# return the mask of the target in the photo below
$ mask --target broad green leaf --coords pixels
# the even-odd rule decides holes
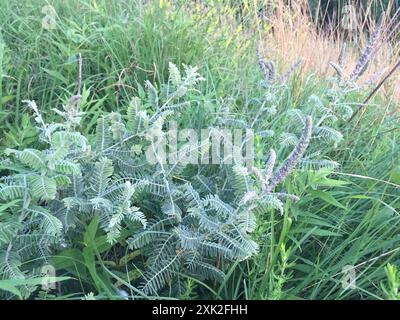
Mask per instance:
[[[311,196],[319,198],[324,201],[330,204],[343,209],[345,210],[349,210],[348,208],[344,206],[339,202],[329,193],[324,191],[318,190],[314,190],[310,191],[310,193]]]
[[[22,298],[22,293],[18,288],[18,286],[35,285],[42,285],[45,280],[47,284],[57,282],[73,279],[74,278],[68,277],[56,277],[52,278],[42,277],[38,277],[40,278],[22,279],[12,279],[0,280],[0,290],[4,290],[12,293],[19,297],[21,300]]]
[[[53,77],[57,79],[63,83],[64,85],[68,85],[69,84],[69,80],[64,77],[60,72],[54,70],[50,70],[45,68],[42,68],[44,71]]]

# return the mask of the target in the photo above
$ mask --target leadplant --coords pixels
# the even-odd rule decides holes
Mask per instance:
[[[0,277],[4,279],[21,279],[38,276],[41,266],[62,249],[75,246],[89,223],[98,217],[102,233],[106,234],[108,243],[113,246],[139,250],[145,263],[135,262],[129,267],[141,269],[142,276],[134,285],[145,294],[161,294],[165,288],[176,297],[188,293],[188,277],[204,280],[221,281],[225,278],[223,264],[247,259],[258,253],[258,245],[251,237],[256,227],[257,217],[270,210],[277,210],[283,214],[283,199],[298,200],[298,196],[282,193],[280,185],[302,160],[313,133],[312,118],[306,116],[301,136],[292,152],[279,167],[276,153],[272,149],[265,170],[247,168],[240,163],[226,164],[186,164],[181,162],[169,163],[154,152],[167,133],[166,122],[191,107],[189,96],[202,79],[194,67],[184,66],[183,75],[174,64],[169,65],[169,82],[159,88],[146,81],[147,98],[133,97],[125,114],[114,112],[99,118],[94,137],[84,137],[79,130],[83,114],[79,109],[79,96],[72,97],[62,111],[55,110],[61,118],[59,123],[47,123],[35,102],[27,101],[34,114],[43,147],[39,149],[7,149],[1,165],[7,175],[0,178],[0,198],[2,203],[0,214]],[[35,287],[26,288],[26,298],[34,291]],[[149,154],[157,155],[149,161]]]
[[[357,80],[365,73],[374,56],[380,48],[380,43],[386,30],[384,30],[383,25],[384,20],[382,16],[371,35],[369,42],[362,51],[359,56],[355,66],[349,74],[346,71],[346,53],[348,44],[344,41],[342,44],[338,59],[338,63],[330,62],[330,66],[335,70],[337,78],[337,84],[342,91],[346,91],[354,89],[358,89],[366,84],[369,85],[374,85],[376,81],[380,78],[385,71],[385,68],[381,68],[374,73],[366,83],[362,84],[357,84]]]

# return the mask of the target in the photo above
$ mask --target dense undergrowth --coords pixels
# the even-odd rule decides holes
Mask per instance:
[[[371,90],[332,72],[328,78],[301,68],[295,60],[285,66],[285,59],[270,61],[263,56],[270,47],[262,35],[270,30],[270,24],[259,21],[254,4],[241,7],[240,23],[232,23],[237,17],[235,8],[222,1],[210,1],[207,6],[172,5],[168,2],[112,1],[52,1],[55,12],[55,29],[43,29],[42,20],[51,11],[41,11],[46,2],[36,1],[2,1],[0,12],[0,99],[1,156],[0,201],[0,294],[3,299],[137,299],[162,297],[184,299],[398,299],[400,280],[396,267],[399,263],[400,227],[400,159],[398,102],[387,90],[377,95],[349,122],[350,117]],[[243,163],[211,164],[166,164],[158,158],[151,164],[146,156],[155,142],[151,137],[165,137],[172,119],[180,129],[192,128],[197,132],[204,128],[253,129],[255,161],[250,167]],[[43,266],[55,267],[57,285],[46,291]],[[348,274],[355,276],[354,286],[344,287]],[[82,88],[78,79],[80,61],[82,66]]]

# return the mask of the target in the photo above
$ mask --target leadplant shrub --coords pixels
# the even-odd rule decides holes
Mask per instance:
[[[27,101],[34,113],[42,149],[7,149],[2,161],[3,175],[0,179],[0,279],[23,279],[37,276],[40,268],[54,254],[79,242],[86,227],[93,218],[99,219],[102,233],[107,234],[107,241],[114,246],[126,246],[130,249],[139,249],[145,263],[139,266],[142,276],[134,285],[145,294],[160,294],[167,285],[168,293],[178,297],[185,292],[188,276],[203,280],[222,281],[225,275],[222,266],[231,261],[242,261],[258,253],[258,244],[251,238],[259,216],[270,210],[277,210],[283,214],[284,201],[297,201],[298,197],[284,192],[280,185],[296,166],[301,162],[314,132],[312,117],[305,116],[299,137],[291,153],[279,166],[276,152],[271,148],[265,167],[247,167],[240,163],[226,164],[201,164],[169,163],[157,156],[152,163],[147,156],[167,134],[166,122],[170,119],[178,120],[180,112],[191,107],[189,96],[202,79],[196,68],[185,66],[183,74],[171,63],[169,81],[159,89],[146,81],[147,98],[141,99],[134,96],[125,114],[114,112],[99,118],[94,136],[86,137],[80,133],[80,124],[83,113],[79,109],[80,97],[74,96],[62,110],[55,110],[60,117],[60,122],[46,123],[35,101]],[[26,298],[34,291],[36,287],[26,287]],[[129,230],[129,236],[123,235],[123,230]]]

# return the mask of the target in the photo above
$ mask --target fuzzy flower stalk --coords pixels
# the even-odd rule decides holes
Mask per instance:
[[[261,57],[260,51],[261,43],[258,43],[257,50],[256,48],[256,53],[258,61],[259,66],[264,76],[265,81],[269,83],[273,83],[275,81],[276,73],[274,64],[272,61],[268,61],[262,58]]]
[[[301,64],[303,60],[299,59],[294,62],[286,72],[285,74],[281,76],[280,81],[282,84],[286,82],[289,77],[290,79],[290,77]]]
[[[281,182],[292,172],[294,168],[301,159],[303,155],[309,144],[311,136],[312,130],[312,116],[307,116],[305,123],[305,127],[302,135],[298,143],[295,148],[283,164],[279,169],[271,180],[266,189],[267,192],[269,192]]]
[[[280,199],[288,199],[292,201],[297,201],[301,199],[298,196],[282,192],[272,192],[272,190],[290,174],[298,163],[302,158],[310,142],[312,131],[312,117],[308,116],[305,121],[305,125],[304,130],[295,148],[283,164],[273,176],[273,174],[276,161],[276,153],[272,148],[270,151],[270,155],[264,170],[254,167],[252,168],[252,172],[261,185],[261,195],[254,191],[250,191],[245,194],[240,201],[240,205],[245,205],[248,203],[253,203],[260,200],[263,203],[270,203],[275,209],[279,209],[283,213],[283,205]]]
[[[347,43],[345,42],[343,42],[339,55],[338,60],[338,64],[336,64],[332,62],[330,62],[330,64],[334,69],[337,75],[337,78],[339,82],[342,82],[344,80],[345,72],[345,58],[347,47]]]
[[[275,67],[272,61],[265,61],[264,59],[260,59],[259,62],[260,69],[261,69],[264,75],[265,80],[270,83],[273,83],[275,80]]]
[[[381,36],[382,30],[382,19],[381,21],[376,28],[373,33],[371,37],[371,39],[367,46],[364,50],[359,59],[356,65],[356,66],[350,75],[350,81],[353,82],[357,80],[365,71],[366,70],[369,63],[375,53],[377,44],[379,41]]]
[[[264,171],[264,179],[266,187],[265,188],[266,190],[269,181],[271,178],[273,174],[273,169],[275,165],[276,159],[276,153],[274,149],[271,149],[270,152],[270,156],[267,162],[266,167]]]

